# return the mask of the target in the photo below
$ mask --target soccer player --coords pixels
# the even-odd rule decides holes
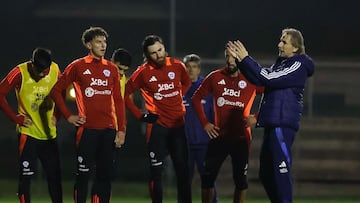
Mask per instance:
[[[240,69],[251,82],[265,86],[265,92],[262,100],[258,119],[257,126],[264,127],[264,133],[263,142],[260,155],[260,178],[266,191],[268,196],[272,203],[292,203],[293,190],[291,176],[291,167],[292,163],[291,148],[298,130],[303,106],[303,96],[306,79],[314,74],[314,65],[312,60],[309,56],[305,54],[304,38],[301,32],[293,28],[287,28],[282,30],[280,41],[278,44],[279,56],[275,63],[269,68],[262,67],[253,59],[248,54],[247,50],[240,41],[228,42],[228,50],[237,60],[237,64]]]
[[[131,55],[126,49],[122,48],[117,48],[119,49],[114,50],[113,55],[112,53],[111,61],[118,67],[120,75],[120,82],[121,94],[124,99],[125,90],[125,86],[127,79],[126,73],[131,65],[132,61],[132,57]],[[113,177],[116,178],[116,173],[117,171],[120,167],[119,161],[120,157],[120,149],[122,148],[116,148],[115,151],[113,159],[114,169],[113,173]]]
[[[172,159],[177,179],[178,201],[185,203],[191,203],[191,185],[189,176],[188,145],[184,129],[184,121],[185,107],[182,100],[184,93],[189,89],[191,82],[187,73],[186,68],[181,61],[167,56],[164,44],[161,38],[155,35],[146,36],[142,44],[145,61],[131,76],[126,84],[125,99],[135,91],[140,89],[143,97],[145,100],[146,113],[142,112],[131,100],[126,100],[126,105],[136,118],[148,123],[147,128],[147,144],[150,168],[150,180],[149,184],[151,197],[153,203],[158,203],[162,202],[163,197],[162,176],[165,158],[169,154]]]
[[[113,173],[113,156],[115,147],[120,147],[124,143],[125,135],[125,109],[123,100],[120,90],[120,75],[117,66],[104,58],[107,45],[107,33],[102,27],[90,27],[83,32],[82,38],[83,44],[90,52],[87,56],[77,59],[68,65],[62,76],[53,88],[51,92],[52,97],[66,119],[70,123],[77,126],[76,139],[77,169],[75,186],[74,187],[74,198],[76,203],[85,203],[87,198],[88,182],[92,170],[96,168],[95,176],[91,191],[92,203],[100,202],[105,203],[110,202],[112,171]],[[61,92],[67,88],[72,83],[76,92],[76,100],[78,115],[74,115],[66,105],[64,100],[61,96]]]
[[[113,52],[111,60],[114,64],[115,63],[119,70],[121,79],[121,94],[124,98],[125,89],[125,85],[127,80],[126,74],[127,69],[128,70],[131,65],[132,61],[132,57],[130,53],[126,49],[122,48],[118,48]]]
[[[197,115],[196,114],[193,108],[191,98],[200,85],[204,79],[204,77],[200,76],[201,70],[201,59],[198,55],[194,54],[189,54],[184,57],[183,61],[188,71],[188,73],[192,83],[190,88],[183,97],[183,101],[186,108],[185,121],[185,131],[188,139],[190,155],[189,154],[190,174],[191,180],[193,179],[195,164],[201,177],[204,172],[204,162],[208,144],[210,138],[204,130]],[[204,110],[206,116],[209,121],[212,122],[214,121],[214,112],[213,99],[211,95],[207,95],[204,99],[201,100]],[[216,188],[213,203],[217,202]]]
[[[214,184],[222,164],[229,154],[232,159],[233,176],[235,187],[233,198],[233,203],[244,203],[248,186],[247,177],[249,150],[251,142],[251,138],[250,125],[255,123],[255,117],[249,114],[257,91],[257,87],[249,82],[239,71],[236,66],[235,59],[228,51],[225,51],[226,66],[211,72],[204,80],[198,89],[193,95],[192,100],[194,109],[197,114],[204,129],[210,138],[204,164],[205,169],[201,177],[202,199],[202,203],[212,203],[214,196]],[[207,119],[201,102],[208,94],[212,94],[214,99],[214,104],[215,118],[213,123]]]
[[[17,124],[17,130],[19,134],[19,171],[18,196],[21,203],[31,203],[30,191],[31,179],[35,172],[38,158],[44,169],[48,185],[50,195],[52,203],[62,203],[62,191],[60,161],[56,130],[56,123],[59,117],[54,112],[54,103],[49,96],[50,91],[58,79],[61,73],[57,64],[52,61],[52,56],[50,50],[42,48],[36,48],[33,52],[31,60],[20,64],[13,68],[5,78],[0,82],[0,107],[11,120]],[[18,102],[18,113],[15,113],[6,100],[6,94],[15,89]]]

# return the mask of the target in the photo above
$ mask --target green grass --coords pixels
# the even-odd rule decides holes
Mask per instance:
[[[112,203],[122,202],[131,203],[147,203],[151,202],[149,197],[147,185],[146,183],[129,183],[119,182],[113,184],[112,197]],[[356,203],[360,202],[359,196],[348,196],[340,195],[339,187],[330,188],[333,195],[323,195],[320,193],[316,193],[320,188],[312,187],[312,195],[307,197],[301,196],[303,197],[295,196],[294,199],[294,203]],[[17,203],[19,202],[16,195],[17,185],[16,181],[12,180],[0,180],[0,203]],[[32,184],[32,203],[49,203],[50,199],[47,190],[46,182],[42,180],[35,180]],[[256,187],[253,185],[249,190],[249,194],[246,203],[269,203],[269,200],[267,200],[261,187]],[[219,203],[232,203],[231,195],[232,187],[229,188],[222,186],[219,189]],[[73,181],[63,181],[64,199],[64,203],[73,203],[72,196],[71,198]],[[174,188],[165,186],[164,191],[164,203],[176,203],[175,197],[177,196]],[[195,190],[193,196],[193,203],[201,203],[199,190]],[[90,199],[87,203],[91,203]],[[198,185],[194,188],[200,187]]]
[[[355,203],[359,201],[352,200],[354,201],[348,200],[294,200],[294,203]],[[149,199],[143,198],[135,198],[137,197],[132,198],[126,197],[122,198],[118,197],[119,198],[113,198],[112,201],[113,203],[117,202],[136,203],[149,203],[150,201]],[[0,198],[0,203],[18,203],[18,199],[12,198],[4,199]],[[40,198],[33,198],[32,202],[37,203],[48,203],[51,201],[48,199]],[[264,199],[260,200],[257,200],[249,199],[245,202],[250,203],[269,203],[269,201]],[[220,198],[219,203],[232,203],[232,199],[221,199]],[[168,199],[164,198],[164,203],[174,203],[177,201],[174,199]],[[68,198],[64,200],[64,203],[73,203],[73,200],[72,200]],[[196,203],[201,202],[200,199],[194,199],[193,202]]]

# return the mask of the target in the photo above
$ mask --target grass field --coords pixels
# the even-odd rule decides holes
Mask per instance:
[[[149,203],[150,201],[148,194],[147,184],[142,183],[114,183],[113,188],[112,203]],[[301,196],[295,195],[294,199],[294,203],[359,203],[360,201],[359,196],[344,195],[344,191],[337,191],[337,185],[329,189],[333,195],[324,195],[319,192],[319,187],[311,186],[314,195],[310,196]],[[12,180],[0,180],[0,203],[19,203],[16,195],[17,185],[16,181]],[[32,203],[49,203],[50,199],[47,191],[47,187],[45,181],[38,181],[34,180],[32,184]],[[261,187],[257,187],[253,186],[250,191],[246,203],[269,203]],[[225,188],[222,186],[219,190],[219,203],[232,203],[231,194],[232,188]],[[72,192],[72,181],[66,181],[63,183],[64,197],[64,203],[74,203],[71,196]],[[175,199],[176,195],[174,188],[170,187],[166,187],[164,190],[164,203],[177,203]],[[195,191],[193,195],[193,203],[201,203],[199,191]]]
[[[355,203],[359,201],[351,200],[294,200],[294,203]],[[129,203],[149,203],[150,201],[149,199],[141,198],[113,198],[112,201],[114,203],[122,203],[120,202]],[[0,203],[18,203],[17,199],[12,198],[10,199],[0,199]],[[264,199],[260,200],[259,200],[250,199],[245,202],[250,203],[269,203],[269,201]],[[33,198],[32,202],[35,203],[48,203],[51,201],[48,199],[37,199]],[[217,202],[222,203],[232,203],[232,199],[221,199]],[[176,199],[164,199],[164,203],[176,203]],[[65,199],[63,203],[73,203],[73,200],[69,199]],[[200,199],[194,199],[193,202],[196,203],[201,203]],[[87,201],[90,202],[92,201]]]

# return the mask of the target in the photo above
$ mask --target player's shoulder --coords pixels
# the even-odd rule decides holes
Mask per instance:
[[[168,59],[170,63],[171,66],[173,66],[181,68],[186,68],[185,64],[179,59],[171,57],[168,57]]]
[[[251,82],[251,81],[246,78],[244,74],[240,72],[238,77],[239,83],[238,83],[240,88],[241,86],[243,90],[246,86],[247,89],[256,91],[260,93],[261,92],[262,92],[264,91],[260,89],[263,87],[257,86]]]
[[[218,77],[224,74],[223,71],[223,69],[221,68],[217,68],[219,69],[216,69],[210,72],[207,76],[208,77]]]
[[[52,61],[50,67],[52,68],[59,69],[59,67],[58,63],[57,63],[54,61]]]
[[[183,64],[183,62],[179,59],[171,57],[169,57],[169,60],[174,64]]]
[[[113,62],[110,60],[104,59],[109,66],[117,68],[117,65]]]
[[[74,73],[79,71],[79,68],[82,69],[81,67],[84,67],[86,63],[85,61],[85,57],[80,57],[82,58],[78,58],[69,63],[66,67],[64,71],[65,75],[66,74]]]
[[[146,62],[144,63],[143,64],[138,66],[130,77],[133,79],[138,77],[143,74],[146,74],[146,72],[150,72],[149,71],[152,67]]]
[[[71,62],[69,63],[67,67],[73,67],[79,64],[81,64],[85,63],[85,57],[80,57],[82,58],[78,58],[74,60]]]
[[[61,73],[60,67],[59,66],[56,62],[52,61],[50,65],[50,71],[54,71],[58,74]]]
[[[19,76],[21,77],[21,67],[25,67],[23,66],[27,64],[25,63],[21,63],[23,64],[19,64],[13,68],[12,68],[8,74],[9,79],[10,78],[13,78]]]
[[[140,65],[136,68],[135,72],[142,72],[153,69],[153,67],[148,63],[146,62]]]
[[[107,65],[108,68],[112,71],[120,72],[119,71],[119,69],[116,64],[109,60],[105,59],[103,59],[103,63]]]

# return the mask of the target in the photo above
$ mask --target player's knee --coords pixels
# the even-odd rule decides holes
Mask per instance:
[[[236,189],[241,190],[247,189],[248,188],[248,184],[247,177],[245,176],[237,176],[239,177],[235,177],[234,180]]]
[[[160,180],[162,179],[162,175],[163,167],[162,162],[161,164],[155,165],[151,165],[150,174],[150,176],[152,180]]]

